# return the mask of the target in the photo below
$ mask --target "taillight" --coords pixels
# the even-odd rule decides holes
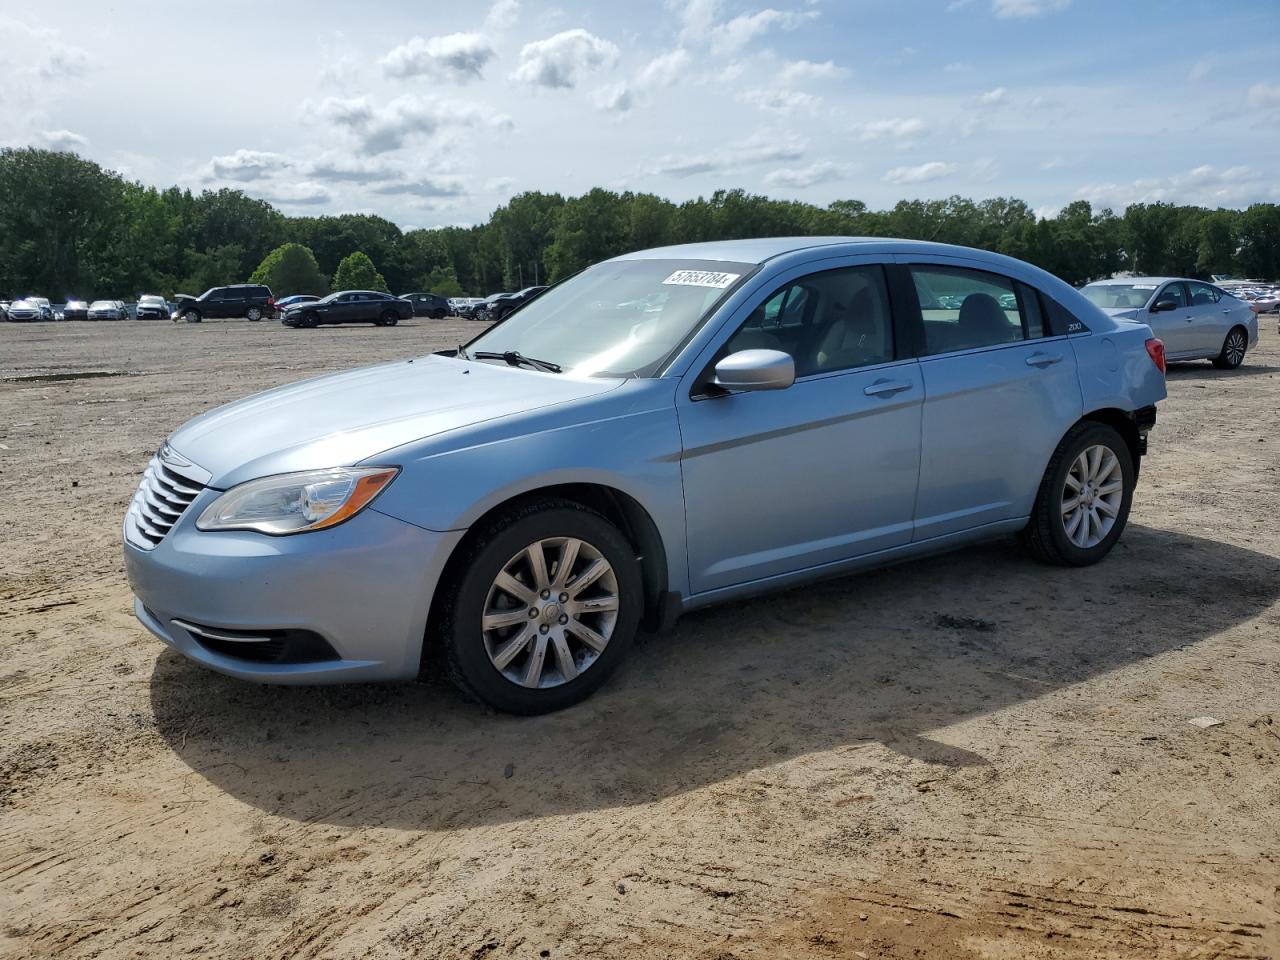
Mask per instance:
[[[1152,361],[1163,375],[1167,372],[1165,353],[1165,346],[1162,340],[1155,338],[1151,338],[1145,341],[1146,349]]]
[[[266,301],[268,306],[274,307],[276,304],[274,298],[269,296]]]

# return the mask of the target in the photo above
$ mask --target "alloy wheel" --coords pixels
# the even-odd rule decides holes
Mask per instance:
[[[605,649],[617,625],[620,603],[618,579],[611,565],[598,548],[584,540],[568,537],[541,539],[517,553],[500,570],[488,592],[481,621],[483,640],[490,663],[509,681],[525,688],[544,689],[571,682],[593,666]]]
[[[1068,540],[1077,547],[1084,549],[1095,547],[1105,539],[1116,523],[1124,495],[1123,471],[1119,459],[1109,447],[1098,444],[1087,447],[1075,458],[1065,478],[1061,499],[1061,520]]]
[[[1243,333],[1238,330],[1234,330],[1228,336],[1224,352],[1229,365],[1233,367],[1239,366],[1243,361],[1247,345]]]

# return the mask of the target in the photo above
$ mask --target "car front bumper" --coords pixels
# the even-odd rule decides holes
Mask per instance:
[[[368,509],[349,521],[331,529],[287,537],[274,537],[242,531],[201,532],[193,521],[218,493],[206,490],[158,545],[148,550],[124,541],[125,569],[135,597],[135,615],[152,633],[187,657],[219,672],[246,680],[288,685],[413,679],[419,672],[427,614],[445,563],[463,532],[439,533],[423,529]],[[304,635],[314,638],[326,652],[323,659],[262,660],[255,646],[209,640],[226,635],[239,639]],[[232,656],[227,650],[243,650],[253,652]]]

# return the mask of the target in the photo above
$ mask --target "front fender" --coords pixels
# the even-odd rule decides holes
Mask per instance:
[[[650,515],[666,549],[670,589],[687,590],[684,505],[680,463],[681,443],[674,403],[675,380],[637,380],[582,405],[574,404],[521,418],[518,426],[500,421],[469,432],[442,449],[441,440],[389,450],[374,459],[402,464],[402,474],[370,508],[432,531],[468,530],[481,517],[506,501],[550,487],[568,484],[594,484],[627,494]]]

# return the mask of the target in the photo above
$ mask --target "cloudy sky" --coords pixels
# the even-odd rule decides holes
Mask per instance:
[[[579,193],[593,186],[654,192],[679,201],[728,186],[821,203],[853,197],[880,208],[907,197],[1015,195],[1047,213],[1078,197],[1115,207],[1152,199],[1232,206],[1280,199],[1280,3],[1275,0],[528,0],[464,3],[430,0],[165,2],[46,0],[0,15],[0,144],[68,148],[149,184],[240,188],[291,213],[374,211],[408,227],[480,222],[512,193],[528,189]]]

